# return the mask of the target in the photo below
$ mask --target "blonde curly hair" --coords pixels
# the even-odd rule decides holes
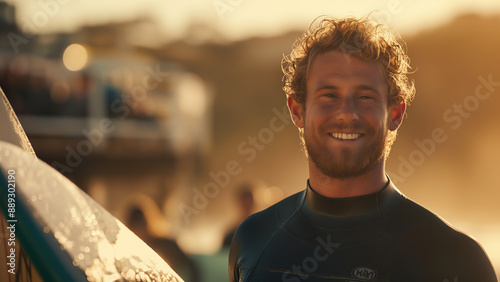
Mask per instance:
[[[404,43],[399,36],[387,27],[372,20],[368,17],[359,19],[351,18],[338,19],[327,17],[321,17],[314,20],[304,35],[295,41],[291,53],[283,58],[281,65],[284,74],[283,81],[283,89],[288,97],[292,97],[297,102],[304,105],[306,100],[306,79],[311,64],[318,55],[335,50],[369,61],[379,62],[385,74],[389,90],[388,106],[404,102],[407,106],[413,100],[415,93],[414,82],[407,77],[411,72],[410,61],[403,47]],[[396,131],[388,133],[386,154],[388,154],[396,136]],[[313,25],[319,20],[319,24]]]

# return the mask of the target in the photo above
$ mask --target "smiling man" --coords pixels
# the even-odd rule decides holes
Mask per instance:
[[[408,79],[409,60],[398,38],[385,27],[366,19],[340,19],[324,18],[320,23],[310,28],[295,44],[291,54],[283,60],[284,86],[292,119],[299,130],[309,164],[309,179],[305,190],[289,197],[267,209],[248,217],[238,228],[233,239],[229,261],[229,281],[429,281],[497,281],[492,265],[480,245],[468,236],[455,229],[436,215],[407,198],[395,187],[385,172],[385,162],[408,105],[415,93],[413,82]]]

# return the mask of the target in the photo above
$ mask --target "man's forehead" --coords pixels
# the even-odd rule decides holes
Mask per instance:
[[[315,81],[315,83],[324,84],[331,83],[336,80],[343,81],[348,79],[352,82],[359,81],[362,85],[367,83],[377,85],[386,84],[386,79],[380,63],[375,61],[367,61],[355,56],[337,51],[329,51],[316,56],[310,67],[308,74],[308,82],[312,77]]]

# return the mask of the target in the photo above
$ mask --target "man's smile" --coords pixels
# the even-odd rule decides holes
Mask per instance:
[[[355,140],[361,137],[362,135],[363,134],[355,133],[342,133],[332,132],[334,133],[329,133],[329,135],[336,139],[343,140]]]

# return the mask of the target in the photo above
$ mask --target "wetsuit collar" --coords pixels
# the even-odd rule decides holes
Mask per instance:
[[[310,186],[309,181],[307,183],[307,188],[304,194],[301,209],[302,213],[311,220],[321,225],[328,225],[341,223],[347,219],[356,221],[371,221],[380,219],[399,203],[403,196],[394,186],[387,176],[388,181],[384,188],[375,193],[360,196],[344,198],[331,198],[320,195]]]

